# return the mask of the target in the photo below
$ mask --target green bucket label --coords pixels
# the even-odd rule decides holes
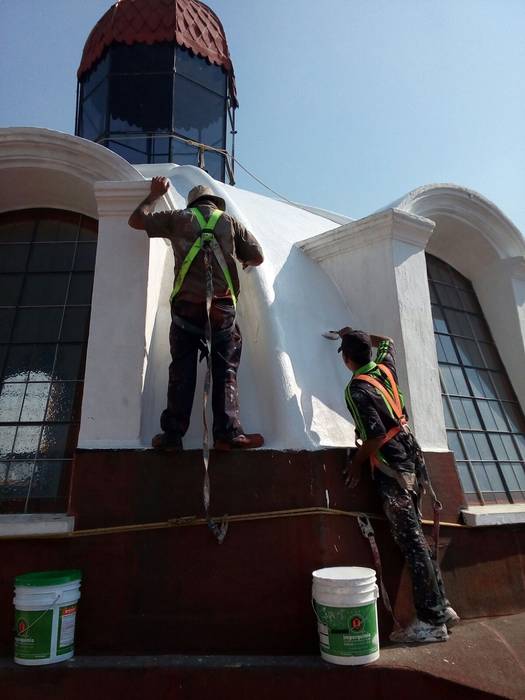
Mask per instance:
[[[63,655],[73,651],[74,645],[74,635],[77,609],[76,603],[59,608],[59,617],[56,655]]]
[[[26,659],[46,659],[50,657],[51,647],[51,639],[53,615],[53,610],[37,611],[24,611],[16,610],[15,615],[15,628],[16,632],[15,641],[15,658]]]
[[[377,615],[375,601],[369,604],[357,607],[336,607],[326,606],[314,601],[315,610],[319,621],[326,629],[320,633],[320,645],[323,652],[337,656],[367,656],[378,651]]]

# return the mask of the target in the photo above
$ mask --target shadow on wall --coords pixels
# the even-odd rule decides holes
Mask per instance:
[[[346,305],[329,276],[301,250],[293,246],[284,264],[275,279],[273,288],[275,296],[270,311],[279,326],[279,336],[283,339],[284,347],[276,349],[286,354],[289,367],[291,389],[295,390],[289,401],[295,401],[303,422],[306,440],[314,447],[346,446],[354,444],[353,427],[344,400],[344,389],[351,376],[344,365],[338,352],[339,342],[328,340],[321,335],[326,330],[337,329],[345,325],[359,326],[359,321]]]
[[[145,446],[149,446],[152,437],[160,431],[160,413],[165,408],[168,379],[168,371],[170,359],[169,352],[169,331],[171,320],[169,300],[173,285],[173,256],[171,248],[166,256],[162,274],[158,307],[156,312],[149,351],[146,350],[146,370],[144,378],[142,401],[141,426],[141,441]]]

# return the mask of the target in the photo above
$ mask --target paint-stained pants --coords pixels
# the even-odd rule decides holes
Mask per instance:
[[[422,530],[414,495],[403,489],[395,479],[376,470],[375,481],[381,500],[384,512],[389,522],[392,535],[403,554],[410,569],[415,607],[418,619],[434,624],[441,624],[445,621],[444,610],[449,604],[446,597],[442,578],[438,563],[432,557],[430,548]]]
[[[213,301],[210,317],[212,328],[212,388],[213,434],[215,439],[229,439],[243,433],[240,416],[237,381],[237,373],[241,357],[242,339],[238,326],[234,323],[235,311],[233,304],[227,300]],[[198,354],[200,349],[199,336],[181,328],[172,322],[170,329],[170,350],[172,359],[169,370],[167,405],[161,416],[161,427],[163,431],[181,437],[186,433],[190,420],[196,384]],[[176,314],[198,328],[204,328],[206,320],[206,305],[180,301],[172,306],[172,316]],[[231,333],[219,333],[230,327]]]

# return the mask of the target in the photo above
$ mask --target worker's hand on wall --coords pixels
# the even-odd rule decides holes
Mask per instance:
[[[150,192],[153,197],[157,199],[166,194],[170,187],[170,183],[169,178],[158,176],[152,178],[150,188]]]

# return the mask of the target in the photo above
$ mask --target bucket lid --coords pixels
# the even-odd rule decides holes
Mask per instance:
[[[313,578],[330,581],[351,581],[355,583],[370,581],[370,579],[375,580],[376,576],[375,570],[367,567],[347,566],[349,567],[331,567],[315,570],[312,574]]]
[[[20,575],[15,578],[15,585],[19,586],[34,587],[42,587],[60,585],[81,580],[83,573],[79,570],[73,570],[59,570],[39,572],[33,572]]]

